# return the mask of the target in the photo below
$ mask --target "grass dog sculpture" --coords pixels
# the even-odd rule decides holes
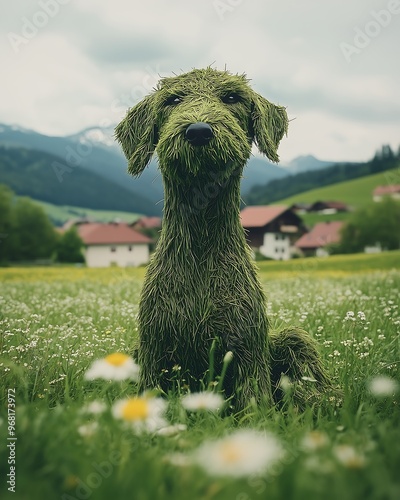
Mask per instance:
[[[269,331],[264,292],[260,284],[240,220],[240,182],[243,169],[250,155],[253,141],[271,161],[278,162],[277,146],[287,130],[288,120],[285,108],[273,104],[252,90],[245,76],[208,68],[195,70],[181,75],[162,79],[155,90],[130,110],[116,129],[116,136],[128,160],[128,172],[138,177],[156,152],[163,179],[165,196],[163,224],[158,244],[148,268],[140,300],[138,357],[141,367],[140,388],[162,387],[165,391],[171,386],[170,374],[174,366],[179,365],[190,386],[198,389],[208,370],[210,349],[214,339],[219,339],[215,353],[216,370],[221,368],[222,359],[227,351],[232,351],[234,356],[224,380],[224,389],[227,396],[232,396],[236,408],[242,409],[253,400],[271,405],[279,396],[278,385],[282,372],[294,380],[310,374],[317,379],[316,390],[323,390],[329,384],[313,341],[304,331],[294,328],[273,335]]]

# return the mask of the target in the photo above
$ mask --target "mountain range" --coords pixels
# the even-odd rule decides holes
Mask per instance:
[[[76,134],[60,137],[49,136],[14,125],[0,124],[0,182],[8,185],[18,194],[59,205],[68,205],[109,210],[122,210],[158,216],[162,211],[163,190],[161,177],[155,158],[138,178],[134,179],[127,172],[125,158],[120,147],[113,138],[114,127],[103,128],[95,127],[87,128]],[[296,158],[286,165],[275,165],[263,158],[252,156],[245,169],[242,184],[242,196],[246,196],[255,186],[265,185],[273,180],[280,179],[302,172],[325,168],[333,163],[319,160],[310,155]]]

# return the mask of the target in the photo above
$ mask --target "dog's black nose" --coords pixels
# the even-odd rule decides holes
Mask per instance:
[[[213,131],[210,125],[206,123],[202,122],[198,122],[188,126],[186,130],[185,135],[186,139],[194,146],[203,146],[209,143],[214,135]]]

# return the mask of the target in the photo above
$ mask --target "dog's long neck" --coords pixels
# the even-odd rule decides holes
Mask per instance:
[[[197,178],[190,183],[190,187],[179,185],[168,179],[164,179],[164,189],[165,193],[163,227],[159,245],[167,246],[175,251],[189,252],[199,257],[211,252],[225,251],[229,248],[238,251],[247,246],[240,220],[240,173],[236,172],[227,179],[221,182]]]

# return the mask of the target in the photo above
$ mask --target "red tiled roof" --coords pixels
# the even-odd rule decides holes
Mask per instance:
[[[331,222],[324,222],[316,224],[310,232],[303,235],[300,239],[296,241],[295,246],[298,248],[305,249],[318,248],[323,247],[329,244],[336,243],[340,241],[340,234],[339,232],[344,223],[341,221],[333,221]]]
[[[162,223],[162,219],[159,217],[153,216],[155,217],[143,217],[139,219],[130,226],[135,227],[139,227],[144,229],[155,228],[160,228]]]
[[[400,185],[389,185],[385,186],[379,186],[374,189],[373,194],[375,196],[380,196],[393,194],[398,193],[400,193]]]
[[[80,224],[77,228],[80,237],[86,245],[117,244],[141,244],[152,243],[151,239],[129,227],[129,225],[125,223],[89,223],[85,224]]]
[[[262,227],[269,223],[286,211],[289,210],[289,206],[277,205],[268,205],[266,206],[250,206],[243,209],[240,214],[242,226],[246,228],[253,227]]]

